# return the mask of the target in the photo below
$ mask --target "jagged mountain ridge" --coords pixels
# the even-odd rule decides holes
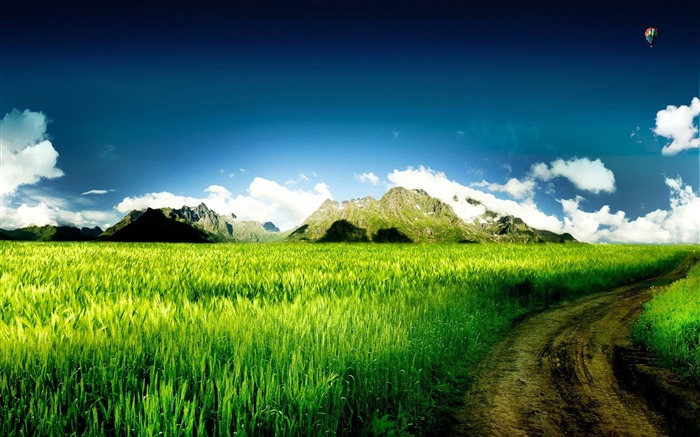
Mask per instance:
[[[235,220],[236,215],[222,216],[209,209],[206,204],[202,203],[195,207],[184,206],[178,209],[170,208],[162,208],[152,211],[160,211],[162,218],[149,217],[149,222],[156,222],[176,233],[172,236],[154,229],[151,224],[139,223],[141,216],[151,209],[143,211],[131,211],[119,222],[105,231],[100,238],[106,240],[115,240],[114,234],[124,235],[122,230],[131,227],[127,234],[141,241],[198,241],[202,240],[212,242],[253,242],[274,241],[283,238],[283,234],[265,229],[262,224],[254,221],[243,221]],[[193,228],[204,233],[201,237],[181,226],[174,225],[170,222],[176,222]],[[277,229],[273,223],[269,222],[268,227]],[[179,234],[188,235],[185,238]]]
[[[499,217],[496,213],[487,210],[482,217],[472,222],[466,222],[456,215],[451,206],[429,195],[424,190],[411,190],[401,187],[393,187],[379,200],[369,197],[341,202],[326,200],[302,225],[290,234],[287,241],[343,241],[342,230],[346,229],[348,236],[347,241],[362,241],[362,231],[366,233],[368,239],[379,242],[552,242],[575,241],[569,234],[560,235],[531,228],[520,219],[512,216]]]
[[[204,203],[200,203],[197,207],[190,207],[184,206],[178,209],[164,208],[160,208],[166,216],[176,220],[187,223],[207,232],[224,241],[234,241],[233,220],[237,217],[233,214],[226,216],[222,216],[211,210],[204,204]]]

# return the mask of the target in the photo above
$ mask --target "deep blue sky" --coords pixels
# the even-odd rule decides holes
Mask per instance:
[[[202,198],[208,185],[221,185],[235,195],[245,195],[255,176],[306,192],[322,181],[337,200],[368,195],[381,196],[387,185],[362,183],[356,176],[371,171],[384,182],[391,171],[424,166],[466,186],[483,180],[501,185],[512,177],[524,180],[534,163],[577,158],[599,159],[615,175],[615,192],[595,193],[581,191],[563,177],[545,195],[546,184],[539,180],[534,200],[543,212],[563,217],[560,199],[585,196],[582,208],[592,212],[608,204],[612,211],[623,210],[631,220],[658,208],[669,209],[669,188],[663,180],[679,176],[698,193],[698,149],[662,157],[661,148],[671,140],[653,135],[656,113],[670,105],[688,105],[700,92],[700,3],[610,1],[314,2],[201,3],[195,2],[53,2],[47,5],[29,2],[3,11],[0,17],[0,117],[15,109],[42,112],[51,121],[47,129],[64,176],[21,186],[4,202],[10,208],[37,202],[37,189],[49,196],[70,199],[66,208],[111,211],[122,199],[157,192]],[[660,28],[660,38],[652,49],[644,40],[644,30],[651,25]],[[114,190],[104,195],[80,196],[92,189]],[[309,179],[290,183],[302,173]]]

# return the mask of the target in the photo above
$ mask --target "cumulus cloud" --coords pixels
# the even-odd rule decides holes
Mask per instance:
[[[601,160],[597,159],[592,161],[587,158],[574,158],[567,161],[560,159],[555,160],[548,165],[542,162],[533,164],[531,168],[531,175],[536,178],[546,182],[557,177],[563,177],[567,179],[579,189],[589,191],[594,193],[615,191],[615,178],[613,172],[605,167]]]
[[[326,183],[319,183],[315,185],[313,191],[292,190],[273,181],[262,178],[256,176],[248,188],[248,195],[239,195],[235,196],[224,187],[216,185],[209,186],[205,191],[209,195],[199,198],[175,195],[169,192],[149,193],[136,197],[127,197],[114,208],[123,214],[135,209],[171,207],[193,206],[204,203],[211,209],[222,215],[235,214],[239,220],[272,221],[281,229],[290,229],[300,224],[310,215],[327,199],[334,199]]]
[[[324,182],[316,184],[313,191],[291,190],[273,181],[256,177],[248,188],[248,196],[239,195],[231,202],[236,209],[236,213],[240,219],[262,221],[272,220],[280,229],[289,229],[300,224],[310,215],[327,199],[334,199],[328,187]]]
[[[378,177],[372,172],[367,172],[369,173],[356,174],[355,177],[359,181],[364,183],[367,182],[373,185],[377,185],[380,181]]]
[[[589,212],[584,211],[579,207],[584,199],[580,197],[574,199],[560,200],[565,216],[564,230],[571,233],[575,238],[584,241],[601,241],[651,243],[700,243],[700,199],[690,185],[684,185],[680,177],[675,179],[666,178],[665,183],[670,188],[669,210],[658,209],[635,219],[629,219],[624,211],[611,212],[610,206],[605,205],[597,211]]]
[[[700,99],[696,97],[692,99],[690,106],[684,105],[677,107],[673,105],[669,105],[665,110],[658,111],[656,117],[656,125],[653,132],[657,135],[670,139],[671,142],[665,145],[662,150],[662,155],[674,155],[684,150],[691,149],[695,149],[700,147],[700,138],[698,138],[698,128],[694,121],[700,113]]]
[[[22,111],[13,108],[0,122],[0,195],[13,194],[19,186],[35,184],[42,178],[55,178],[63,176],[63,171],[56,167],[58,153],[53,147],[52,143],[47,139],[46,128],[48,121],[43,113],[26,110]]]
[[[25,204],[19,206],[16,211],[16,219],[19,223],[21,227],[32,225],[42,226],[47,225],[57,225],[58,223],[55,219],[51,209],[43,203],[38,204],[33,206],[29,206]]]
[[[492,192],[503,192],[508,194],[515,199],[532,198],[534,195],[534,190],[536,185],[534,180],[528,179],[520,180],[515,178],[511,178],[504,184],[490,183],[484,180],[484,181],[471,184],[471,186],[488,188],[487,189]]]
[[[448,179],[445,173],[421,166],[417,169],[410,167],[405,170],[395,170],[387,176],[389,181],[396,185],[411,189],[422,189],[432,196],[437,198],[450,205],[458,216],[466,221],[472,221],[488,209],[502,215],[513,215],[521,218],[529,225],[535,228],[557,232],[561,232],[563,223],[555,216],[546,214],[540,210],[531,198],[526,199],[520,202],[500,199],[493,195],[461,184]]]
[[[126,213],[133,210],[142,210],[148,208],[179,208],[185,205],[191,206],[195,206],[201,203],[201,199],[176,195],[168,192],[158,192],[154,193],[149,193],[136,197],[126,197],[114,208],[121,213]]]

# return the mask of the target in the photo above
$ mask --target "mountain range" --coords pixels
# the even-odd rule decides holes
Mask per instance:
[[[369,197],[340,202],[328,199],[297,228],[282,233],[272,222],[238,221],[235,215],[223,216],[211,210],[203,203],[195,207],[149,209],[129,212],[120,221],[103,232],[98,228],[91,229],[62,226],[29,227],[11,231],[0,230],[0,239],[48,241],[86,240],[97,239],[105,241],[164,242],[324,242],[431,243],[454,242],[472,243],[487,242],[538,243],[553,242],[560,243],[577,241],[569,234],[560,234],[531,228],[519,218],[509,215],[501,215],[489,210],[470,221],[464,221],[455,214],[451,206],[429,195],[424,191],[393,187],[379,200]],[[469,203],[478,204],[476,200],[466,199]]]
[[[327,200],[298,228],[291,233],[287,240],[292,241],[320,241],[428,242],[514,242],[523,243],[576,241],[570,234],[558,234],[531,228],[520,219],[509,215],[499,216],[494,212],[488,210],[482,215],[469,222],[464,221],[455,214],[451,206],[429,195],[424,190],[411,190],[401,187],[393,187],[379,200],[369,197],[341,202]],[[467,199],[473,203],[479,203],[472,199]]]
[[[209,209],[206,204],[202,203],[196,207],[148,209],[144,211],[131,211],[119,222],[106,230],[99,238],[108,241],[135,241],[222,242],[265,242],[280,241],[285,237],[273,223],[267,222],[263,224],[253,221],[237,221],[235,215],[223,216]]]

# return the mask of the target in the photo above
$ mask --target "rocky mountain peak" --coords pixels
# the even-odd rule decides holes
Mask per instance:
[[[269,232],[280,232],[280,229],[273,223],[269,221],[262,223],[262,225],[263,229]]]
[[[319,209],[323,209],[336,208],[339,206],[338,202],[335,201],[331,199],[326,199],[319,207]]]

